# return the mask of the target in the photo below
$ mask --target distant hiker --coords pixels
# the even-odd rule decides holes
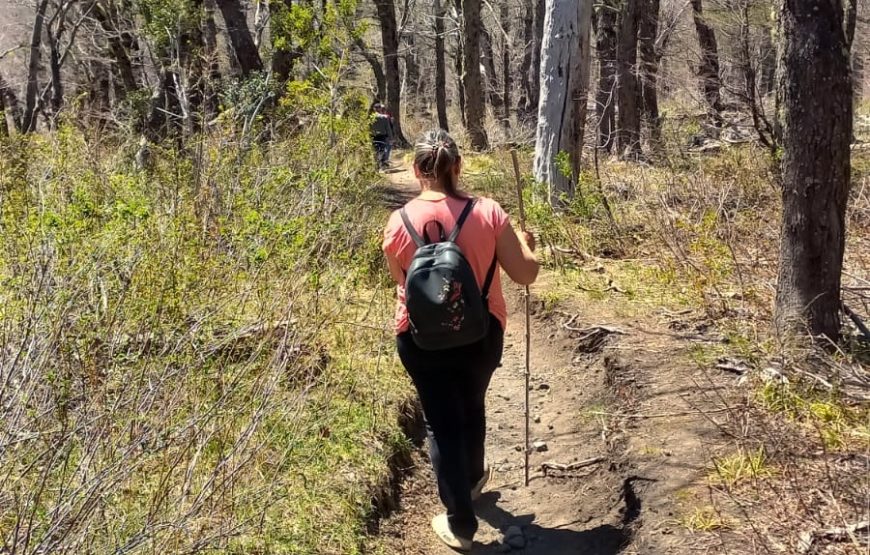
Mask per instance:
[[[440,498],[447,511],[434,517],[431,525],[442,542],[455,549],[469,551],[478,526],[472,504],[481,494],[491,474],[484,457],[485,434],[485,396],[492,374],[501,362],[507,310],[502,291],[499,267],[516,283],[529,284],[535,281],[539,267],[534,253],[535,243],[532,234],[517,234],[501,206],[492,199],[471,196],[458,188],[462,161],[455,141],[442,129],[426,133],[415,145],[414,171],[422,192],[389,218],[383,246],[392,276],[398,284],[396,323],[398,355],[417,389],[423,409],[429,438],[431,460],[436,474]]]
[[[387,112],[385,107],[380,103],[374,103],[373,110],[372,119],[370,132],[376,157],[376,162],[379,170],[386,169],[389,165],[390,158],[394,134],[393,121],[391,116]]]

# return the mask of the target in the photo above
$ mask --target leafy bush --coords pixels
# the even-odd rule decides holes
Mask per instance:
[[[365,185],[376,178],[370,171],[366,114],[343,92],[324,105],[311,102],[296,113],[314,123],[296,136],[270,144],[252,142],[235,126],[219,126],[183,150],[155,146],[149,172],[135,170],[124,148],[97,148],[71,127],[52,135],[7,139],[0,143],[0,284],[0,533],[5,546],[19,553],[193,552],[220,550],[231,553],[354,553],[371,505],[372,489],[387,478],[389,456],[407,447],[397,426],[397,413],[408,392],[388,353],[389,291],[382,276],[379,243],[382,210]]]

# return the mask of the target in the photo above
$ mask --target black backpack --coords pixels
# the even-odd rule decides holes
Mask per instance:
[[[443,226],[437,221],[440,237],[438,242],[431,242],[424,225],[425,240],[416,232],[403,207],[401,214],[405,227],[417,247],[406,276],[405,289],[405,303],[408,311],[412,336],[415,343],[420,349],[433,351],[448,349],[472,344],[485,338],[489,330],[490,316],[488,308],[488,293],[496,268],[497,259],[495,253],[481,292],[472,268],[456,242],[462,227],[477,201],[472,198],[468,202],[457,221],[454,230],[445,239]]]

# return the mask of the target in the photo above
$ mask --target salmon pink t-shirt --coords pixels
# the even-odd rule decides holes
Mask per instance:
[[[497,238],[509,224],[508,215],[496,201],[486,198],[478,198],[472,211],[466,220],[456,241],[472,268],[481,290],[495,253]],[[405,205],[406,212],[416,231],[423,237],[424,227],[434,241],[438,235],[438,225],[434,222],[440,222],[447,236],[454,229],[456,221],[469,200],[462,198],[447,197],[431,200],[417,197]],[[398,262],[403,271],[407,272],[416,249],[414,242],[406,230],[399,211],[393,212],[386,227],[383,248],[385,254]],[[488,294],[489,310],[499,321],[504,329],[507,321],[507,311],[501,283],[500,268],[498,265]],[[398,299],[395,320],[396,333],[403,333],[409,329],[409,322],[405,299],[404,282],[397,285]]]

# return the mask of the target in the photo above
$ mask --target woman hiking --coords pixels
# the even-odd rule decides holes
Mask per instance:
[[[415,145],[414,171],[422,192],[390,217],[383,245],[391,275],[398,284],[396,324],[398,354],[420,397],[427,428],[431,459],[437,479],[440,498],[447,512],[435,516],[431,524],[440,541],[458,551],[469,551],[478,526],[472,503],[480,496],[491,474],[484,457],[485,434],[485,396],[492,374],[501,362],[507,310],[502,290],[499,267],[517,284],[533,284],[540,269],[534,253],[535,241],[530,233],[517,234],[501,206],[492,199],[473,197],[459,189],[462,160],[455,141],[442,129],[426,133]]]

